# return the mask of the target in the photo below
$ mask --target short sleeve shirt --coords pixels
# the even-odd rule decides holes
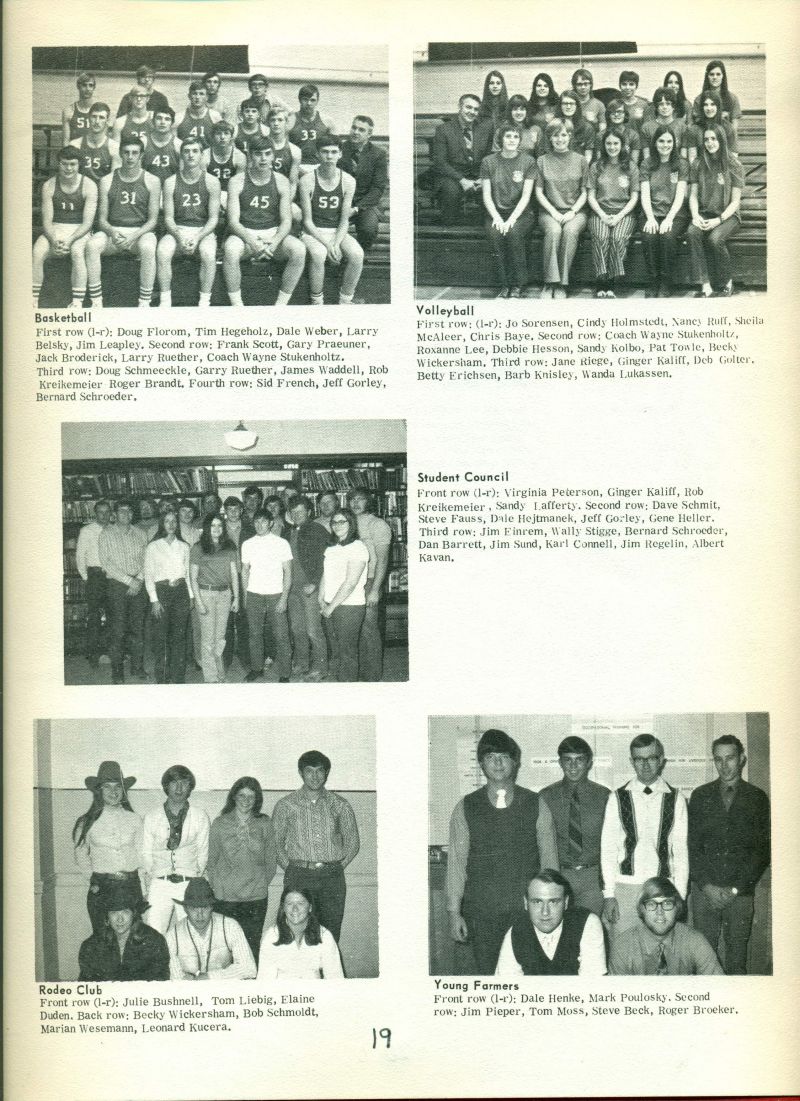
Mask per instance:
[[[237,565],[237,552],[231,548],[225,548],[211,554],[205,553],[199,541],[190,549],[190,562],[192,566],[198,566],[197,584],[201,586],[217,588],[224,587],[231,588],[231,564]]]
[[[537,167],[542,188],[546,197],[561,214],[574,205],[588,181],[588,166],[585,158],[575,151],[564,154],[546,154],[538,159]]]
[[[679,182],[688,182],[689,168],[687,161],[683,158],[677,157],[677,167],[673,169],[669,162],[655,164],[651,161],[646,162],[641,168],[640,177],[642,183],[649,182],[651,205],[654,216],[658,219],[663,219],[669,212],[675,199],[675,195]]]
[[[687,126],[685,120],[678,118],[673,118],[671,122],[666,124],[657,119],[652,119],[643,123],[640,129],[641,141],[646,157],[656,131],[661,126],[666,125],[673,135],[676,147],[680,150],[686,148]]]
[[[606,214],[615,214],[622,210],[633,195],[639,191],[639,171],[636,165],[631,164],[627,166],[607,164],[597,161],[590,165],[588,187],[594,189],[598,203]]]
[[[701,154],[693,163],[690,169],[690,183],[698,186],[698,207],[702,216],[720,216],[729,204],[733,187],[742,189],[744,185],[744,175],[742,165],[735,155],[729,158],[729,172],[708,170],[704,158]],[[740,217],[737,211],[736,218]]]
[[[369,560],[369,553],[363,541],[357,538],[348,544],[337,544],[326,549],[324,559],[323,594],[326,601],[332,600],[345,580],[349,563],[361,564],[362,571],[353,592],[341,603],[346,606],[363,606],[365,602],[365,590],[367,578],[367,567]]]
[[[581,111],[583,119],[591,123],[595,129],[601,129],[605,123],[605,108],[602,102],[592,96],[585,104],[581,104]]]
[[[728,121],[733,121],[742,117],[742,111],[739,99],[735,94],[730,93],[731,106],[730,111],[723,110],[722,118]],[[696,120],[702,119],[702,102],[703,92],[695,98],[693,105],[692,114]]]
[[[366,546],[369,556],[369,563],[367,577],[370,578],[374,576],[376,571],[377,556],[376,551],[378,547],[389,547],[391,540],[391,530],[388,524],[377,516],[362,514],[357,517],[359,537]]]
[[[525,181],[536,179],[536,162],[528,153],[518,152],[514,157],[506,158],[500,153],[493,153],[483,159],[481,167],[481,179],[490,179],[492,196],[496,206],[501,210],[510,211],[515,208],[521,197]]]
[[[263,595],[276,595],[282,592],[283,584],[283,564],[292,560],[292,553],[288,541],[271,533],[261,536],[254,536],[243,543],[241,549],[242,564],[251,566],[248,582],[248,592]]]

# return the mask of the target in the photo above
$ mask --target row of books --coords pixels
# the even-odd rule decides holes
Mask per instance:
[[[388,575],[387,584],[388,593],[408,592],[408,572],[407,567],[401,567],[390,570]]]
[[[85,601],[86,597],[86,584],[80,576],[76,575],[65,576],[63,582],[65,603],[69,604],[79,603]]]
[[[305,469],[301,470],[301,486],[305,493],[323,491],[346,492],[353,489],[364,488],[374,492],[379,492],[386,488],[396,489],[405,485],[405,481],[400,481],[398,471],[406,468],[386,468],[381,464],[367,465],[347,468]]]
[[[129,472],[114,471],[94,474],[66,475],[62,476],[62,493],[65,498],[75,497],[80,498],[118,497],[125,495],[193,494],[216,491],[217,483],[214,471],[203,467],[171,470],[167,469],[135,469]]]

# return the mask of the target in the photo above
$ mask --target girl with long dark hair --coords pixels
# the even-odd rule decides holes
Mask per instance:
[[[687,231],[687,238],[691,251],[693,281],[700,286],[696,297],[708,298],[715,294],[728,298],[733,292],[731,261],[727,245],[729,239],[741,226],[740,204],[744,183],[743,169],[735,153],[729,152],[723,128],[717,124],[710,124],[703,131],[703,148],[690,168],[689,204],[692,222]]]
[[[695,123],[703,124],[702,97],[707,91],[716,92],[720,97],[722,108],[722,119],[730,123],[735,136],[738,138],[739,121],[742,115],[742,111],[739,99],[729,88],[726,68],[723,60],[715,59],[707,64],[701,93],[695,98],[692,109],[692,113]]]
[[[555,117],[558,104],[558,97],[551,75],[541,72],[534,77],[528,102],[530,120],[544,130],[549,122]]]
[[[590,168],[587,188],[589,205],[593,213],[589,222],[597,284],[596,298],[616,298],[614,285],[623,276],[628,244],[636,223],[633,213],[639,199],[639,174],[637,166],[632,162],[622,134],[614,129],[609,129],[601,136],[599,157]]]
[[[498,127],[506,112],[509,99],[505,79],[502,73],[496,70],[491,70],[485,78],[478,119],[489,119],[494,127]]]
[[[349,508],[340,508],[331,517],[332,542],[325,552],[323,576],[319,591],[320,610],[326,625],[332,650],[332,665],[337,671],[336,679],[341,682],[358,681],[358,653],[359,637],[365,614],[366,602],[365,592],[369,554],[367,547],[359,538],[356,517]]]
[[[223,657],[229,614],[238,612],[240,596],[239,589],[238,550],[227,534],[224,520],[217,514],[205,516],[199,541],[191,548],[190,557],[191,582],[195,600],[195,608],[199,619],[201,639],[201,662],[205,683],[222,683],[226,680]]]
[[[645,216],[642,239],[649,275],[648,297],[670,297],[677,282],[677,256],[678,242],[685,232],[690,220],[686,200],[688,189],[689,164],[678,151],[672,131],[667,126],[657,127],[651,143],[650,154],[640,169],[641,203]]]

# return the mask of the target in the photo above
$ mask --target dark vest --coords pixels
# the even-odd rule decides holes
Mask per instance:
[[[482,911],[498,914],[521,910],[529,881],[541,867],[536,831],[539,810],[538,795],[527,789],[515,785],[513,802],[501,811],[492,806],[484,786],[463,798],[464,812],[470,838],[464,905],[466,911],[473,907]]]
[[[620,874],[634,876],[634,852],[638,838],[632,795],[627,787],[620,787],[616,792],[621,823],[625,834],[625,856],[620,865]],[[658,876],[670,879],[669,850],[669,838],[674,822],[676,795],[676,789],[667,783],[669,790],[663,794],[657,844],[657,853],[659,860]]]
[[[554,956],[551,961],[542,948],[529,917],[527,913],[516,918],[512,926],[511,935],[514,954],[525,975],[578,975],[580,946],[585,925],[590,912],[584,908],[566,909],[563,920],[561,936]]]

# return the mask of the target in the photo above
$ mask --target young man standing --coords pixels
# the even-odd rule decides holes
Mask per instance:
[[[117,118],[127,114],[131,111],[133,93],[143,89],[147,108],[151,112],[169,105],[167,98],[162,92],[154,89],[155,70],[146,64],[138,67],[135,74],[136,88],[124,95],[117,111]]]
[[[110,503],[104,498],[95,502],[93,510],[93,520],[83,525],[78,536],[76,548],[76,564],[78,572],[85,583],[87,610],[86,624],[87,638],[86,657],[90,668],[96,668],[102,649],[102,617],[107,611],[107,586],[105,574],[100,564],[99,551],[99,537],[110,523],[111,509]]]
[[[289,182],[293,221],[299,223],[301,216],[300,208],[295,202],[301,163],[301,150],[289,140],[287,134],[288,115],[284,109],[272,107],[268,115],[268,126],[271,144],[274,152],[273,171],[285,176]]]
[[[42,186],[42,213],[43,233],[37,238],[33,248],[33,307],[38,310],[44,271],[44,263],[47,258],[71,256],[72,305],[78,308],[82,305],[87,283],[86,246],[97,208],[98,192],[96,184],[79,170],[80,158],[79,151],[70,145],[59,149],[57,174]]]
[[[301,172],[309,172],[320,162],[319,149],[320,140],[333,134],[335,130],[330,119],[325,119],[317,112],[320,96],[318,86],[308,83],[300,88],[298,94],[300,109],[295,116],[293,125],[289,133],[289,140],[301,149],[302,161]]]
[[[131,658],[131,676],[145,680],[143,659],[144,639],[144,624],[147,607],[147,597],[144,587],[144,563],[146,536],[141,529],[133,525],[133,503],[126,498],[116,502],[116,523],[105,526],[98,539],[99,564],[106,577],[111,639],[110,650],[112,680],[115,685],[124,683],[124,659],[126,646]]]
[[[313,521],[319,525],[330,535],[332,530],[331,519],[334,514],[339,507],[339,499],[336,493],[332,491],[324,491],[317,500],[317,510],[318,514]]]
[[[289,510],[293,525],[288,532],[293,558],[292,584],[289,595],[288,612],[293,644],[293,671],[310,681],[321,681],[325,677],[327,665],[327,647],[318,598],[319,585],[322,579],[325,551],[329,543],[329,537],[322,527],[310,521],[311,503],[307,497],[299,496],[291,501]]]
[[[380,215],[380,203],[388,182],[387,158],[385,152],[372,144],[371,139],[375,124],[370,116],[356,115],[352,122],[349,136],[343,144],[340,167],[356,179],[356,185],[350,216],[357,240],[365,252],[373,245],[378,235]]]
[[[329,930],[335,940],[339,940],[344,913],[346,894],[345,868],[359,853],[360,841],[356,818],[350,803],[337,793],[327,790],[326,785],[332,763],[325,754],[317,750],[303,752],[298,761],[298,770],[303,782],[301,788],[281,798],[275,805],[273,819],[278,861],[284,871],[284,890],[305,889],[311,894],[313,909],[321,925]]]
[[[249,630],[250,656],[250,671],[245,678],[246,682],[253,682],[263,676],[265,660],[264,649],[264,632],[265,620],[269,621],[276,647],[276,662],[279,683],[289,682],[291,670],[291,654],[287,614],[288,599],[292,578],[292,553],[288,541],[271,533],[271,519],[266,511],[259,508],[254,517],[256,535],[245,541],[241,548],[242,583],[246,596],[246,607]]]
[[[227,215],[230,234],[224,243],[223,270],[231,304],[241,306],[241,261],[248,259],[273,259],[284,266],[276,305],[288,303],[302,273],[306,254],[302,243],[290,235],[291,225],[291,206],[289,182],[272,171],[273,150],[267,138],[257,138],[250,142],[247,167],[242,174],[234,176],[229,183]]]
[[[318,144],[320,166],[301,178],[298,190],[303,217],[303,238],[309,257],[309,286],[312,305],[323,305],[323,291],[326,259],[342,268],[339,298],[339,304],[351,304],[363,267],[364,256],[362,248],[348,232],[350,212],[355,191],[355,180],[337,167],[342,152],[339,140],[336,136],[324,136]]]
[[[265,75],[259,73],[251,75],[248,81],[248,87],[251,99],[258,108],[260,122],[267,125],[269,110],[274,106],[283,108],[288,112],[289,108],[283,101],[276,98],[270,99],[266,97],[269,83]]]
[[[221,86],[221,78],[219,73],[215,71],[209,71],[201,78],[207,94],[207,104],[210,109],[217,112],[222,119],[232,124],[235,122],[235,112],[225,98],[220,94]]]
[[[260,121],[260,109],[258,104],[254,99],[250,98],[242,101],[240,108],[241,120],[237,127],[234,138],[234,144],[239,151],[246,155],[249,151],[250,143],[258,138],[269,138],[268,126]]]
[[[246,164],[246,156],[234,144],[234,129],[231,123],[223,119],[211,128],[211,146],[203,152],[202,162],[206,172],[216,178],[220,184],[220,204],[222,212],[227,209],[227,197],[229,180],[235,175],[244,171]]]
[[[94,74],[83,71],[78,76],[76,82],[79,98],[62,111],[63,145],[69,144],[82,137],[89,132],[89,113],[94,100],[94,93],[96,86],[96,79]]]
[[[139,307],[146,307],[150,305],[155,278],[156,258],[156,239],[154,231],[158,217],[161,189],[158,179],[144,171],[142,166],[143,142],[138,138],[133,138],[121,144],[120,153],[122,166],[101,180],[99,190],[98,231],[89,238],[86,251],[90,296],[94,307],[102,306],[101,259],[103,255],[133,254],[140,258]]]
[[[139,138],[143,143],[151,131],[153,114],[147,107],[147,96],[144,90],[137,86],[130,91],[131,104],[131,110],[125,115],[118,117],[114,124],[113,131],[114,139],[122,145],[124,141],[133,138]]]
[[[176,128],[176,135],[179,141],[183,142],[191,138],[199,141],[204,150],[211,145],[211,130],[213,125],[221,121],[221,116],[217,111],[210,109],[207,103],[207,92],[203,82],[195,81],[190,84],[188,94],[189,104]]]
[[[200,270],[199,307],[209,306],[216,269],[216,238],[214,232],[218,222],[220,206],[220,182],[206,172],[202,163],[202,146],[199,138],[193,137],[183,141],[177,173],[165,181],[163,192],[163,204],[166,233],[158,243],[157,260],[161,307],[171,307],[172,263],[174,256],[199,258]]]
[[[157,177],[162,183],[177,172],[180,155],[180,143],[176,138],[173,130],[175,115],[171,106],[154,111],[152,129],[145,142],[142,164],[145,171]]]
[[[349,494],[349,504],[357,520],[359,537],[366,546],[369,554],[365,595],[366,599],[365,615],[359,641],[359,674],[362,681],[380,681],[383,673],[383,657],[382,620],[385,579],[388,571],[391,539],[391,529],[385,521],[374,514],[371,495],[364,489],[356,489]]]
[[[110,109],[106,103],[95,102],[89,113],[88,128],[82,136],[70,142],[70,146],[77,148],[80,156],[81,172],[98,185],[101,179],[115,169],[120,167],[119,144],[108,136],[108,124]]]

